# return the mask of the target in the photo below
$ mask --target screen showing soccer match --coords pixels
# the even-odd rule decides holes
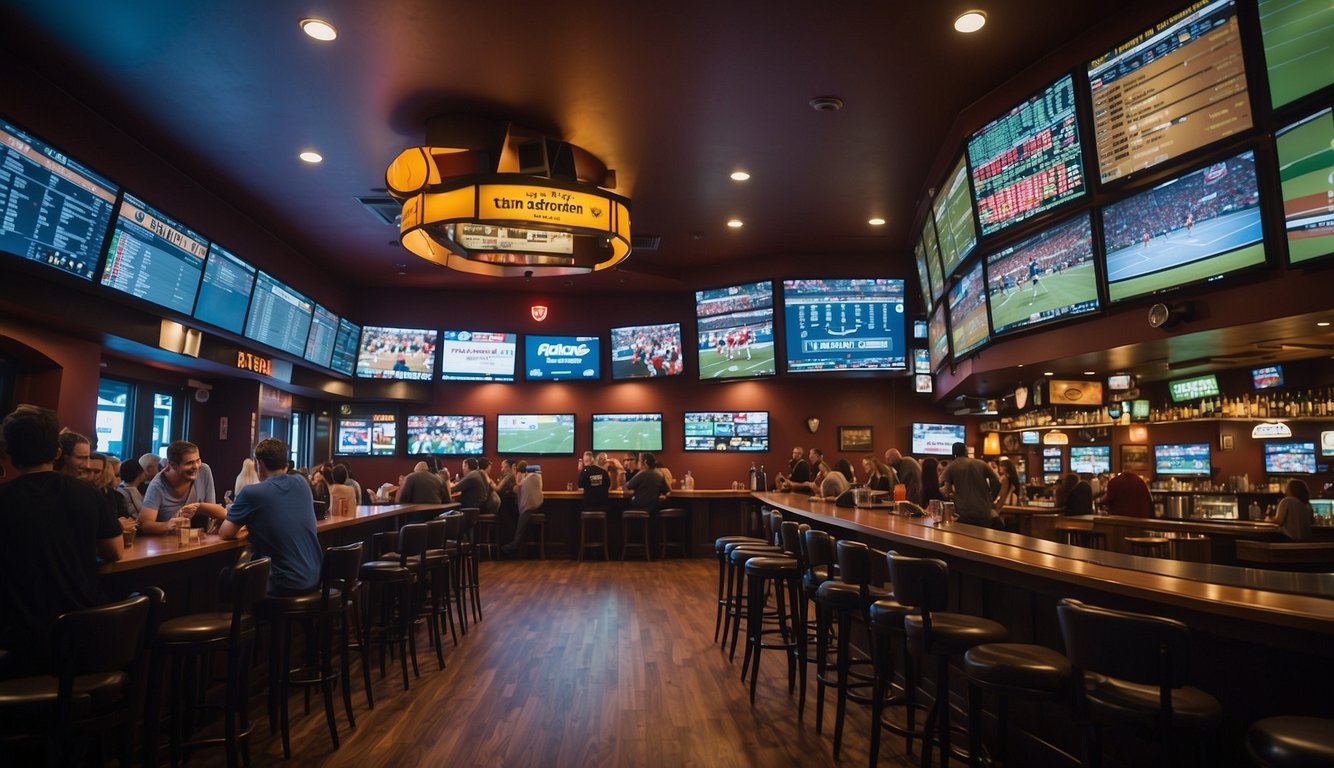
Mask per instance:
[[[249,304],[256,277],[256,269],[216,243],[211,243],[194,309],[194,318],[236,334],[243,332]]]
[[[662,324],[611,328],[611,374],[613,380],[645,378],[657,378],[681,375],[683,371],[680,322]]]
[[[1267,68],[1271,102],[1274,107],[1280,107],[1334,83],[1334,66],[1330,65],[1334,49],[1329,42],[1334,39],[1334,5],[1325,0],[1258,0],[1259,18]]]
[[[595,336],[525,336],[525,365],[528,379],[535,381],[596,380],[601,376],[600,338]]]
[[[601,414],[595,413],[592,417],[592,451],[661,451],[663,442],[662,437],[662,427],[663,421],[661,413],[633,413]]]
[[[508,382],[515,381],[517,335],[511,333],[463,330],[444,330],[441,335],[441,380]]]
[[[1298,442],[1266,443],[1264,449],[1265,473],[1270,474],[1315,474],[1317,470],[1316,463],[1316,449],[1314,441]]]
[[[961,275],[959,279],[949,290],[948,305],[952,348],[954,357],[957,361],[970,352],[982,346],[989,340],[987,315],[982,264],[980,260],[974,267]]]
[[[362,330],[355,373],[356,377],[418,381],[431,381],[433,374],[436,354],[437,334],[433,330],[367,326]]]
[[[786,370],[790,373],[841,370],[874,370],[907,371],[907,359],[904,302],[905,282],[901,279],[830,279],[826,280],[785,280],[783,293],[787,359]]]
[[[406,436],[409,456],[426,455],[452,455],[481,456],[484,448],[484,418],[479,415],[408,415],[406,421]]]
[[[1259,192],[1253,150],[1232,158],[1217,162],[1162,183],[1102,209],[1109,300],[1114,301],[1155,293],[1189,284],[1218,279],[1230,273],[1265,263]]]
[[[545,455],[565,455],[574,453],[575,414],[499,414],[497,418],[497,452],[504,454]]]
[[[1111,472],[1111,447],[1106,445],[1097,445],[1095,446],[1070,446],[1069,453],[1070,472],[1083,475],[1094,475]]]
[[[326,368],[330,367],[340,319],[338,315],[319,304],[315,304],[304,355],[305,360]]]
[[[953,444],[965,442],[965,425],[956,424],[923,423],[915,422],[911,426],[911,451],[913,455],[935,455],[947,456],[951,455]]]
[[[1072,76],[1067,74],[1048,87],[973,134],[968,143],[967,153],[976,197],[976,206],[982,234],[987,235],[1083,195],[1085,191]]]
[[[361,327],[344,318],[340,318],[338,331],[335,340],[330,366],[332,370],[345,375],[352,376],[358,356],[358,346],[361,333]]]
[[[1021,241],[986,258],[986,280],[988,288],[992,334],[1032,327],[1095,312],[1099,309],[1097,276],[1095,272],[1090,214],[1080,214],[1076,218]]]
[[[767,452],[769,444],[769,415],[767,411],[747,412],[685,412],[684,417],[684,450],[706,452]]]
[[[1282,192],[1289,263],[1295,265],[1334,253],[1334,111],[1328,108],[1276,132],[1276,143]]]
[[[1210,448],[1209,443],[1196,443],[1192,444],[1162,444],[1154,446],[1155,472],[1160,475],[1195,476],[1206,477],[1212,475]]]
[[[165,308],[189,315],[193,309],[209,248],[208,240],[126,192],[122,198],[104,260],[101,284]]]
[[[32,135],[5,121],[0,121],[0,206],[0,251],[55,268],[89,281],[93,279],[102,247],[113,212],[118,189],[115,184]]]
[[[697,291],[695,295],[698,339],[697,352],[699,377],[701,381],[716,381],[771,376],[776,374],[773,325],[773,283],[768,280],[728,287]]]
[[[943,303],[936,306],[929,319],[928,337],[930,362],[932,371],[938,370],[948,358],[950,353],[948,327],[946,321],[945,305]]]
[[[257,274],[255,286],[248,311],[245,333],[246,337],[296,356],[304,354],[314,303],[309,299],[261,270]]]
[[[1088,68],[1100,176],[1103,183],[1149,168],[1252,127],[1252,118],[1235,0],[1206,0],[1194,3],[1138,37],[1091,62]]]
[[[395,455],[397,440],[397,422],[394,414],[373,414],[361,416],[345,417],[337,419],[335,450],[335,455],[390,456]]]
[[[977,232],[974,217],[965,158],[961,155],[955,167],[946,181],[946,185],[937,196],[932,207],[939,248],[945,276],[951,275],[968,256],[977,242]]]

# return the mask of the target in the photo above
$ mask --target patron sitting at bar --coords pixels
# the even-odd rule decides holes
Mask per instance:
[[[225,515],[225,508],[216,503],[215,487],[211,469],[201,459],[198,447],[190,442],[178,439],[168,446],[166,467],[153,478],[145,495],[140,520],[140,532],[147,534],[161,534],[173,531],[180,525],[190,525],[190,518],[199,513],[213,518]]]

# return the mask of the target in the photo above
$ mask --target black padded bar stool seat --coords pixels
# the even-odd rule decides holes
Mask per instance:
[[[659,559],[665,559],[669,548],[678,549],[683,557],[688,555],[687,547],[688,533],[688,512],[685,508],[675,507],[670,507],[658,510],[659,544]],[[677,528],[678,536],[671,536],[672,528]]]
[[[930,617],[931,623],[931,634],[928,641],[923,636],[924,627],[921,615],[911,614],[904,617],[905,632],[910,641],[933,655],[949,655],[962,654],[976,645],[1002,642],[1008,638],[1008,630],[997,622],[980,617],[946,612],[932,612]]]
[[[1159,536],[1134,536],[1132,537],[1125,537],[1125,541],[1129,544],[1131,555],[1161,558],[1170,557],[1171,543],[1169,539]]]
[[[1135,722],[1145,725],[1151,725],[1159,721],[1160,689],[1158,685],[1138,684],[1093,673],[1085,672],[1085,691],[1091,712],[1123,722]],[[1222,715],[1221,704],[1211,695],[1193,686],[1182,686],[1171,691],[1172,721],[1177,726],[1201,728],[1209,726]]]
[[[1313,768],[1334,765],[1334,720],[1302,716],[1280,716],[1263,719],[1251,725],[1246,734],[1246,745],[1248,754],[1257,764],[1266,768]]]
[[[634,548],[641,551],[645,560],[652,560],[649,548],[649,528],[650,512],[646,510],[628,509],[622,512],[622,544],[621,561],[625,560],[630,549]],[[632,535],[631,529],[632,525],[638,527],[637,535]]]
[[[746,678],[748,667],[750,678],[750,699],[753,707],[762,652],[766,649],[784,650],[788,656],[788,681],[789,693],[794,689],[796,682],[795,672],[799,666],[802,684],[804,689],[805,665],[797,663],[804,653],[805,628],[801,624],[799,608],[800,594],[800,565],[797,559],[784,556],[758,556],[747,559],[744,566],[748,584],[747,595],[747,645],[742,671],[742,680]],[[773,582],[776,604],[776,627],[767,631],[764,627],[765,594],[768,582]],[[781,636],[781,640],[765,643],[765,634]]]
[[[1061,700],[1066,698],[1072,673],[1071,664],[1063,654],[1040,645],[1015,643],[989,643],[970,648],[964,655],[964,670],[969,682],[968,693],[970,752],[976,765],[981,755],[983,720],[983,691],[989,691],[999,695],[997,714],[997,745],[994,760],[1009,766],[1006,749],[1008,738],[1008,697],[1015,695],[1048,700]]]

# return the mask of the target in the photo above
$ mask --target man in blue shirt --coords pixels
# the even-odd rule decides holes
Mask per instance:
[[[259,442],[254,451],[255,465],[261,482],[243,488],[226,512],[218,534],[224,539],[235,539],[242,526],[246,527],[256,557],[269,557],[273,560],[267,590],[271,595],[292,595],[310,592],[319,586],[322,554],[316,531],[316,522],[310,485],[303,477],[288,473],[288,449],[282,441],[270,438]],[[221,517],[209,509],[210,516]]]

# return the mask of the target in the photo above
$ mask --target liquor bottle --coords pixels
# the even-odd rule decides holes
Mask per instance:
[[[758,475],[757,467],[755,462],[751,462],[749,473],[749,488],[753,491],[760,490],[757,483]]]
[[[693,491],[695,487],[695,480],[689,470],[687,470],[684,477],[683,482],[684,490],[688,490]]]
[[[767,474],[764,469],[764,465],[761,464],[757,476],[758,490],[763,491],[768,491]]]

